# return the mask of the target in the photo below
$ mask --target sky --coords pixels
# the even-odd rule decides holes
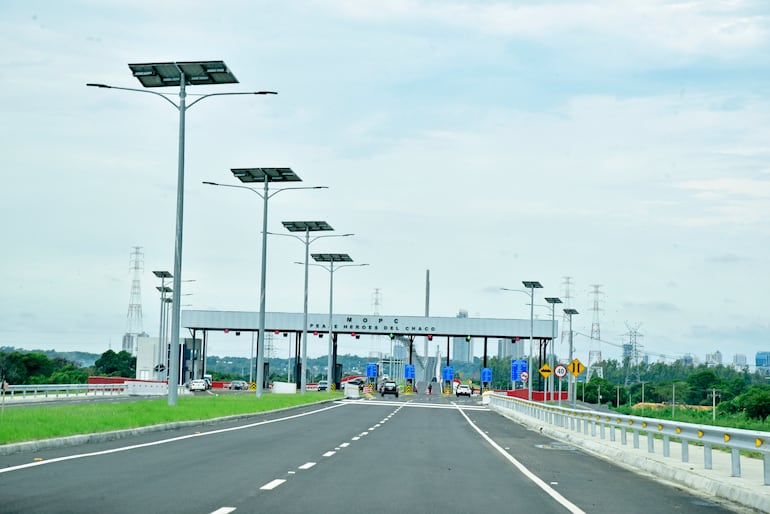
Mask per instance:
[[[248,191],[202,185],[203,180],[236,185],[231,167],[291,167],[312,190],[282,191],[269,200],[268,231],[285,233],[281,220],[322,220],[351,237],[319,239],[310,252],[347,253],[362,266],[334,273],[334,312],[423,316],[426,270],[430,270],[430,315],[529,319],[529,296],[500,288],[522,289],[522,280],[540,280],[534,307],[537,318],[550,319],[544,296],[566,297],[565,284],[569,280],[576,356],[587,360],[592,326],[599,325],[602,357],[619,359],[631,332],[652,361],[719,352],[728,364],[737,352],[753,363],[757,351],[770,351],[770,326],[764,300],[770,289],[770,122],[770,5],[765,1],[622,1],[301,0],[291,1],[6,0],[0,4],[0,171],[3,185],[0,189],[0,346],[99,353],[119,349],[129,321],[132,248],[142,248],[141,300],[143,330],[155,337],[159,328],[160,298],[153,270],[173,270],[177,180],[179,112],[156,95],[86,87],[89,82],[142,89],[126,65],[146,62],[224,60],[240,83],[187,88],[193,94],[269,90],[279,95],[209,97],[186,111],[186,148],[182,309],[259,310],[262,200]],[[268,237],[267,311],[302,313],[304,244],[289,237]],[[309,312],[328,312],[330,273],[310,267]],[[251,341],[214,333],[208,352],[213,355],[248,356]],[[381,339],[342,340],[341,354],[386,350]],[[323,355],[325,342],[312,342],[308,354]],[[178,101],[176,87],[159,91]]]

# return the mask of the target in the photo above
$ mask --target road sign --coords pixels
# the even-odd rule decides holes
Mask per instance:
[[[559,378],[564,378],[567,374],[567,370],[566,366],[560,364],[554,367],[554,374]]]
[[[585,371],[585,366],[577,358],[568,364],[568,370],[576,377]]]
[[[443,380],[447,381],[451,381],[454,377],[454,373],[453,368],[452,366],[444,366],[442,370],[442,376]]]
[[[482,368],[481,373],[481,381],[484,382],[491,382],[492,380],[492,369],[490,368]]]
[[[522,382],[526,382],[527,381],[529,377],[529,373],[526,371],[522,371],[520,374],[520,379]]]
[[[414,379],[415,377],[415,366],[411,364],[406,364],[404,370],[404,378],[409,379]]]
[[[511,359],[511,381],[518,381],[522,380],[520,376],[522,372],[528,372],[528,365],[526,360],[522,359]]]
[[[376,378],[377,376],[377,364],[375,363],[367,363],[366,368],[366,374],[367,378]]]
[[[542,378],[547,378],[552,374],[552,370],[548,364],[544,364],[539,370],[539,373],[544,377]]]

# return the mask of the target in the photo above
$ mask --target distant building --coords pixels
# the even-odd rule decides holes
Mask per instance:
[[[717,350],[715,353],[706,354],[705,362],[708,367],[714,367],[722,364],[722,353]]]
[[[756,352],[755,360],[757,371],[770,372],[770,352]]]
[[[521,340],[517,342],[516,340],[508,338],[503,339],[499,339],[498,344],[497,357],[501,359],[505,359],[509,358],[514,359],[519,359],[524,358],[525,354],[524,348],[525,346],[524,341]]]
[[[468,363],[473,362],[473,338],[469,341],[463,336],[458,337],[454,337],[452,345],[452,356],[453,360],[459,363]],[[468,318],[468,313],[465,309],[458,312],[457,318]]]
[[[691,354],[684,354],[681,360],[683,365],[690,366],[696,365],[695,364],[695,357]]]
[[[747,358],[745,354],[735,354],[733,357],[733,361],[732,363],[734,368],[742,370],[748,367],[748,362]]]

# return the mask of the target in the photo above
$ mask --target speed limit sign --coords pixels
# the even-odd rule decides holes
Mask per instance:
[[[522,371],[520,375],[520,378],[522,382],[526,382],[528,380],[529,376],[528,372],[524,371]]]
[[[559,378],[564,378],[567,374],[567,369],[564,365],[560,364],[554,367],[554,374]]]

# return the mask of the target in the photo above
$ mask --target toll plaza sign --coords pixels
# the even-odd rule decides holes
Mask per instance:
[[[528,337],[530,332],[530,319],[522,320],[490,318],[465,318],[447,317],[333,314],[330,324],[329,314],[308,313],[307,322],[307,330],[311,332],[354,332],[358,334],[382,334],[434,336],[458,336],[508,338],[512,339]],[[253,331],[259,328],[259,312],[184,310],[182,314],[182,326],[189,329],[212,330],[239,330]],[[265,312],[265,331],[284,331],[301,332],[305,329],[303,313]],[[543,339],[551,339],[553,333],[559,333],[550,320],[534,320],[533,329],[533,337]]]

